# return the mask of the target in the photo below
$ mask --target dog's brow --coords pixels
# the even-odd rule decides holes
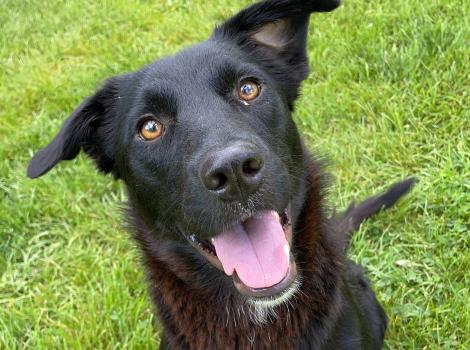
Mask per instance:
[[[232,64],[229,61],[224,64],[216,67],[212,69],[213,72],[210,77],[209,81],[212,87],[220,94],[225,94],[231,90],[240,78],[245,77],[258,76],[259,74],[255,69],[251,67],[243,66]]]
[[[211,69],[211,73],[209,77],[209,85],[220,95],[225,95],[228,91],[232,89],[237,78],[237,71],[232,64],[225,64],[221,65],[215,67]]]
[[[178,111],[178,105],[174,93],[168,90],[169,89],[160,88],[158,89],[152,89],[145,91],[144,96],[144,103],[147,108],[151,108],[153,112],[157,113],[162,112],[174,119]]]
[[[238,70],[233,66],[229,64],[224,64],[226,65],[222,65],[215,68],[215,71],[212,76],[212,79],[215,79],[219,81],[232,83],[237,77],[238,73]]]

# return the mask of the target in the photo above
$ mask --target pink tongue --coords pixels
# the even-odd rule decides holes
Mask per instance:
[[[249,219],[242,224],[239,224],[213,238],[213,242],[217,255],[223,266],[224,270],[227,275],[232,275],[235,271],[242,282],[249,287],[254,288],[265,288],[270,287],[278,283],[286,276],[289,265],[290,249],[283,229],[279,221],[279,217],[276,212],[271,211],[262,213]]]

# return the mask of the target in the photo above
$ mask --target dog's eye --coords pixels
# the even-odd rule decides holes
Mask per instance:
[[[164,129],[164,128],[163,124],[156,120],[152,118],[147,118],[140,124],[139,133],[142,139],[146,140],[147,141],[151,141],[156,139],[162,136]]]
[[[246,79],[241,82],[239,86],[238,95],[241,100],[246,101],[251,101],[258,97],[260,93],[261,89],[260,85],[256,81],[248,79]]]

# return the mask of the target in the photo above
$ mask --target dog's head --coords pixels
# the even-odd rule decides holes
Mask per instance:
[[[310,12],[333,10],[339,3],[335,0],[286,1],[264,1],[245,9],[216,29],[207,41],[184,50],[174,56],[155,61],[136,72],[112,78],[75,110],[53,141],[33,157],[28,169],[28,176],[35,178],[44,174],[60,161],[74,159],[81,149],[94,160],[100,170],[123,180],[128,188],[130,202],[146,225],[174,244],[192,246],[190,254],[202,256],[210,263],[232,277],[239,292],[252,297],[279,296],[291,287],[296,279],[296,265],[291,250],[292,228],[300,211],[305,190],[302,146],[296,127],[291,118],[291,112],[301,83],[308,73],[306,42]]]

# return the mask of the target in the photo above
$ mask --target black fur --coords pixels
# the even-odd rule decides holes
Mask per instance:
[[[354,202],[352,202],[344,213],[339,218],[333,219],[337,221],[335,224],[340,232],[343,232],[348,238],[356,230],[358,229],[362,222],[371,217],[380,211],[392,207],[399,199],[410,191],[417,181],[414,177],[393,185],[385,193],[371,197],[361,203],[356,207]],[[349,245],[349,239],[346,240],[346,249]]]
[[[28,168],[28,177],[40,177],[61,161],[74,159],[81,149],[94,160],[99,170],[125,182],[129,198],[129,216],[142,251],[151,293],[164,330],[161,349],[380,349],[386,328],[386,317],[361,268],[344,257],[350,235],[364,220],[383,208],[388,208],[412,187],[413,179],[397,184],[385,194],[368,199],[357,207],[352,204],[340,218],[327,219],[324,210],[322,169],[305,150],[291,115],[302,82],[308,74],[306,44],[310,13],[330,11],[340,5],[338,0],[281,0],[260,2],[242,11],[217,28],[207,41],[186,49],[173,56],[156,61],[135,72],[112,78],[75,110],[52,142],[34,156]],[[288,304],[277,307],[275,317],[260,326],[247,316],[247,297],[238,292],[230,278],[210,264],[185,238],[192,233],[206,240],[262,210],[282,211],[290,205],[292,213],[293,237],[292,249],[302,281],[299,295]],[[163,137],[153,141],[144,141],[137,131],[149,115],[164,126]],[[261,94],[250,103],[243,103],[237,95],[241,82],[248,78],[260,84]],[[209,177],[215,168],[218,172],[216,179]]]

